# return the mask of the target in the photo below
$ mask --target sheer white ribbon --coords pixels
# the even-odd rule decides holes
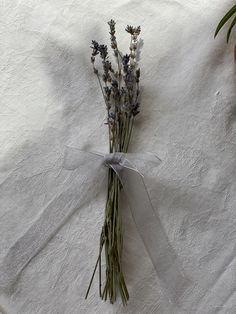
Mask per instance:
[[[84,203],[86,199],[91,199],[94,195],[94,190],[92,194],[87,185],[88,179],[95,184],[102,184],[106,176],[106,167],[112,168],[116,173],[121,183],[126,197],[128,201],[135,224],[155,269],[158,277],[167,296],[170,301],[176,303],[180,297],[189,286],[190,282],[182,273],[175,253],[169,242],[159,217],[153,206],[144,181],[143,170],[144,174],[148,169],[159,165],[161,161],[157,156],[151,153],[122,153],[104,154],[93,152],[88,152],[67,146],[65,153],[63,167],[70,171],[75,171],[76,175],[80,176],[81,170],[86,170],[86,175],[85,180],[80,181],[79,188],[74,181],[48,205],[30,227],[10,248],[4,257],[0,266],[0,288],[4,289],[9,288],[14,284],[22,271],[32,259],[49,241],[68,218]],[[80,193],[75,193],[77,189]]]

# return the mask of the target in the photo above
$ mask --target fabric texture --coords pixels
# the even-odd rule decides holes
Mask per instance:
[[[30,260],[26,258],[16,282],[9,290],[0,289],[0,314],[75,314],[79,313],[178,314],[234,314],[236,310],[236,250],[235,246],[236,222],[236,75],[234,57],[235,31],[227,46],[224,29],[214,40],[214,30],[220,19],[232,5],[232,1],[206,0],[199,1],[161,0],[122,0],[115,2],[100,0],[71,1],[18,0],[1,2],[2,22],[0,28],[1,51],[0,58],[1,71],[0,140],[0,265],[7,253],[41,216],[44,209],[52,217],[52,203],[57,218],[52,223],[50,236],[37,254]],[[90,151],[108,152],[108,138],[105,105],[90,63],[90,44],[92,39],[109,45],[108,22],[112,17],[117,23],[117,39],[123,52],[128,52],[129,36],[124,30],[127,24],[136,26],[141,25],[142,48],[139,56],[141,71],[141,111],[135,123],[130,149],[130,153],[153,152],[162,160],[161,165],[150,169],[146,184],[153,204],[170,243],[184,272],[193,284],[181,298],[180,303],[176,306],[169,302],[136,227],[126,199],[122,199],[124,242],[123,263],[130,299],[127,307],[123,307],[120,299],[113,305],[100,299],[98,293],[98,275],[94,281],[88,299],[84,298],[98,253],[99,237],[103,220],[106,189],[100,189],[101,184],[98,173],[93,177],[88,176],[84,166],[70,172],[63,167],[65,146],[71,146]],[[63,221],[62,226],[55,231],[54,226],[55,221]],[[67,218],[60,216],[66,207],[69,214]]]

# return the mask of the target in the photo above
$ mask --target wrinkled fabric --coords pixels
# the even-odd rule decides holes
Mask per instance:
[[[228,46],[226,42],[226,27],[213,39],[215,28],[221,18],[232,6],[232,1],[187,1],[121,0],[117,2],[99,1],[28,1],[2,1],[0,33],[1,45],[0,64],[1,68],[0,145],[0,265],[11,247],[29,230],[45,211],[56,218],[40,251],[30,260],[26,257],[14,288],[0,292],[0,312],[11,314],[139,313],[166,314],[234,314],[236,310],[235,212],[236,198],[235,167],[236,145],[236,126],[235,122],[236,88],[234,55],[235,35],[234,30]],[[126,198],[122,198],[122,206],[124,241],[123,266],[130,295],[129,305],[124,308],[120,299],[113,305],[101,301],[98,294],[98,275],[94,280],[88,300],[84,298],[97,256],[100,232],[104,217],[105,192],[98,189],[107,183],[101,182],[99,172],[92,179],[82,167],[72,170],[64,169],[64,145],[76,147],[89,151],[108,152],[108,132],[105,124],[106,108],[90,63],[90,43],[93,39],[109,45],[108,22],[111,17],[117,21],[117,40],[123,53],[128,52],[129,36],[124,30],[127,24],[136,26],[141,24],[143,40],[139,57],[141,72],[141,111],[135,122],[129,153],[153,151],[163,162],[157,167],[150,168],[145,182],[154,208],[157,212],[166,235],[182,269],[194,286],[182,293],[177,291],[180,308],[171,304],[163,291],[163,285],[155,270],[141,237],[138,232]],[[57,221],[64,221],[58,230],[53,231]],[[61,215],[60,207],[63,213],[67,207],[67,219]],[[91,200],[91,192],[96,188],[97,192]],[[164,268],[167,261],[163,260],[160,264]],[[140,173],[145,174],[144,168],[140,166]],[[69,199],[64,195],[70,190]],[[105,269],[104,259],[101,267]]]

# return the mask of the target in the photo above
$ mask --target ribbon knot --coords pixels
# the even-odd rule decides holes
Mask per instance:
[[[105,154],[104,157],[104,165],[108,166],[108,167],[110,166],[120,164],[118,165],[122,166],[124,159],[125,158],[124,153],[118,152],[113,152],[115,153]]]

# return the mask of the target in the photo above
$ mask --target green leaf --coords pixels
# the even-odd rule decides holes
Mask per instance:
[[[214,36],[215,38],[222,27],[223,27],[225,23],[229,20],[232,15],[236,13],[236,5],[234,5],[225,15],[221,20],[218,25],[215,32]]]
[[[235,17],[232,22],[228,30],[227,35],[227,43],[229,41],[230,35],[232,30],[236,23],[236,17]]]

